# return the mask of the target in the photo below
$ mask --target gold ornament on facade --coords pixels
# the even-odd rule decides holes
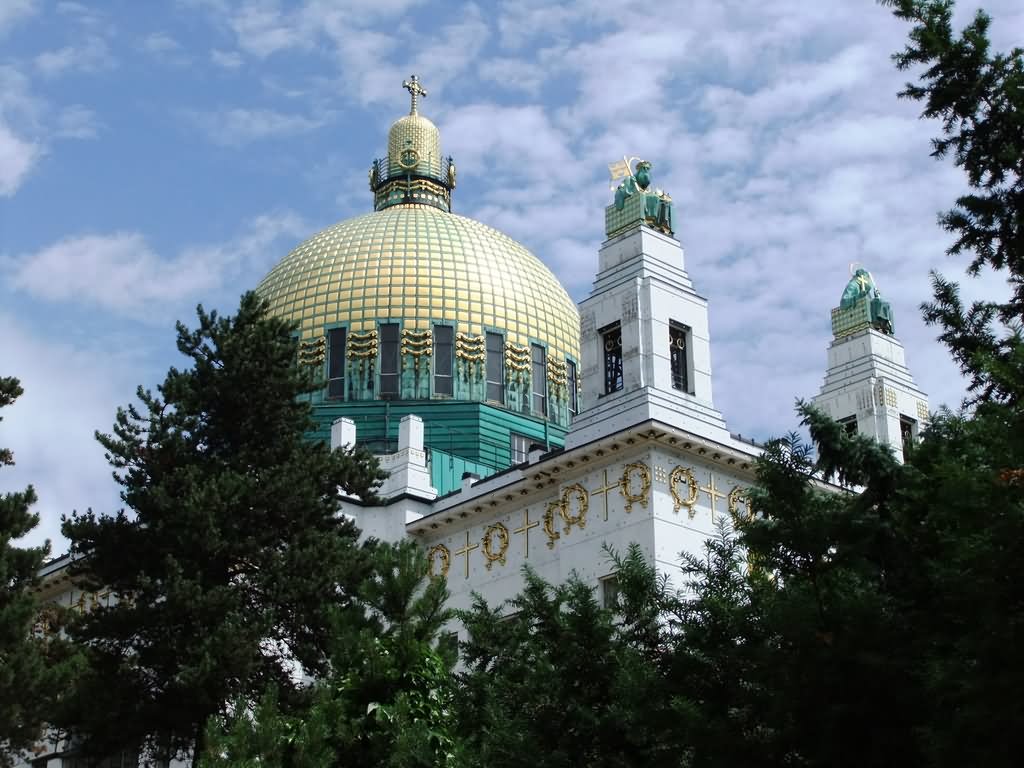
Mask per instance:
[[[648,497],[651,486],[651,474],[649,469],[644,463],[630,463],[625,466],[620,481],[620,490],[625,501],[625,511],[630,514],[634,503],[640,503],[645,509],[648,504]],[[640,483],[640,492],[635,494],[632,490],[632,481],[634,476],[638,476]]]
[[[529,370],[531,362],[530,351],[528,347],[523,345],[517,345],[508,341],[505,351],[505,363],[507,368],[516,372],[525,372]]]
[[[737,527],[741,527],[752,518],[752,511],[750,505],[749,489],[741,486],[736,486],[729,492],[727,502],[728,510]],[[740,512],[742,507],[743,513]]]
[[[567,535],[571,532],[571,527],[575,525],[582,529],[586,527],[586,518],[589,507],[589,493],[582,485],[577,483],[564,488],[561,495],[559,512],[564,523],[563,531]],[[572,498],[576,500],[575,511],[573,512]]]
[[[428,575],[432,578],[439,576],[445,579],[448,575],[451,563],[451,554],[449,549],[443,544],[436,544],[428,550]],[[439,572],[435,572],[435,561],[440,561],[440,568]]]
[[[306,365],[315,365],[323,363],[325,359],[326,340],[324,336],[320,336],[313,339],[303,341],[299,344],[298,355],[298,363]]]
[[[428,331],[415,331],[408,329],[402,329],[400,350],[402,357],[402,369],[406,368],[406,357],[412,357],[415,371],[419,374],[422,356],[432,356],[432,333]]]
[[[542,529],[548,538],[547,545],[548,549],[553,549],[556,541],[560,538],[560,534],[555,523],[555,514],[561,515],[562,505],[560,500],[556,500],[548,503],[542,518]]]
[[[499,562],[503,567],[506,563],[506,554],[510,544],[510,535],[506,526],[500,522],[488,526],[482,539],[483,551],[486,561],[485,567],[491,571],[494,562]],[[497,549],[495,549],[495,538],[497,538]]]
[[[674,505],[673,512],[678,513],[682,506],[687,506],[689,519],[693,519],[696,513],[694,508],[699,498],[699,485],[691,469],[683,466],[676,466],[670,474],[668,482]],[[685,498],[680,491],[680,484],[685,484],[687,491]]]
[[[350,359],[363,358],[375,358],[378,350],[377,333],[376,329],[365,332],[352,332],[349,337],[347,355]]]

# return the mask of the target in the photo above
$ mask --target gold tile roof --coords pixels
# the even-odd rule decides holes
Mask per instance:
[[[505,332],[507,341],[522,345],[538,342],[548,345],[548,356],[579,358],[579,315],[575,304],[549,269],[528,250],[504,234],[482,223],[425,205],[403,204],[341,222],[325,229],[297,247],[271,270],[256,289],[270,301],[273,313],[299,321],[303,338],[321,337],[326,327],[344,323],[353,331],[368,331],[383,321],[400,321],[406,329],[427,330],[434,323],[455,324],[457,332],[476,335],[490,329]]]

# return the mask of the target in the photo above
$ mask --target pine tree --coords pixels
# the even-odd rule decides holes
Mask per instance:
[[[308,689],[306,706],[282,708],[276,689],[268,690],[253,711],[240,702],[229,716],[215,718],[209,723],[207,751],[201,762],[202,768],[225,768],[248,765],[270,768],[325,768],[342,765],[358,768],[440,768],[460,766],[454,730],[454,681],[451,670],[454,648],[446,646],[439,634],[451,615],[443,606],[449,595],[442,579],[426,580],[426,556],[415,542],[380,544],[373,546],[373,569],[357,591],[359,610],[335,613],[328,640],[332,650],[328,671]]]
[[[662,622],[675,608],[675,595],[635,546],[623,558],[614,558],[620,592],[615,607],[600,604],[592,586],[575,577],[560,585],[550,585],[526,567],[524,590],[505,605],[489,606],[481,599],[460,615],[469,636],[461,654],[467,670],[461,677],[459,708],[460,734],[465,744],[466,766],[500,765],[509,768],[566,768],[578,765],[613,768],[682,764],[687,755],[679,746],[679,725],[671,691],[664,685],[668,676],[670,627]]]
[[[0,765],[8,764],[13,752],[27,747],[40,735],[42,720],[51,691],[46,652],[46,639],[33,635],[33,625],[40,609],[30,589],[36,585],[38,572],[49,551],[48,543],[39,547],[19,548],[12,543],[31,531],[38,524],[39,516],[30,510],[37,498],[30,485],[24,491],[0,494]],[[12,404],[23,392],[18,379],[0,376],[0,408]],[[8,449],[0,449],[0,467],[13,464],[13,453]]]
[[[369,498],[380,476],[372,457],[362,452],[336,451],[306,437],[312,425],[307,393],[315,386],[309,371],[298,367],[293,324],[269,315],[266,303],[248,292],[233,318],[198,310],[198,328],[177,327],[177,347],[192,365],[183,371],[171,368],[156,395],[139,387],[141,405],[119,410],[112,435],[97,434],[115,471],[127,509],[110,516],[75,514],[62,527],[79,561],[73,576],[87,589],[111,591],[115,603],[86,613],[72,629],[73,639],[88,651],[88,667],[56,718],[86,755],[110,755],[122,749],[144,748],[158,757],[201,753],[206,722],[239,697],[252,700],[273,685],[286,700],[296,692],[299,670],[314,674],[324,670],[328,652],[322,641],[332,613],[352,605],[352,588],[363,579],[370,564],[353,523],[337,514],[338,489]]]
[[[957,284],[933,274],[934,300],[923,307],[927,322],[941,326],[943,340],[970,381],[972,391],[982,400],[1019,404],[1024,384],[1024,353],[1020,327],[1024,316],[1024,49],[1017,47],[1006,53],[992,53],[989,37],[990,17],[981,9],[958,37],[952,30],[953,0],[881,0],[897,17],[912,22],[908,46],[893,57],[901,70],[924,67],[919,83],[908,83],[900,96],[924,103],[922,117],[939,119],[943,133],[932,141],[934,158],[951,156],[956,166],[964,170],[971,191],[958,198],[954,207],[939,216],[939,225],[956,237],[949,254],[970,256],[968,271],[976,275],[985,267],[1006,273],[1011,293],[1009,301],[979,301],[964,309]],[[1006,327],[1001,329],[993,324],[997,320]]]

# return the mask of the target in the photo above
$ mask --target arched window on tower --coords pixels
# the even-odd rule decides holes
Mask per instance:
[[[689,374],[690,360],[689,356],[690,340],[690,328],[674,321],[670,321],[669,328],[670,363],[673,388],[688,393],[692,393]]]
[[[619,322],[615,322],[599,331],[603,347],[604,372],[605,376],[605,394],[610,394],[623,389],[623,367],[621,326]]]

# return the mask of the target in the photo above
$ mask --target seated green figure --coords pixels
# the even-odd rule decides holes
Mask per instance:
[[[614,205],[617,210],[621,211],[625,207],[627,199],[639,194],[643,197],[642,216],[645,222],[656,228],[669,234],[672,234],[672,204],[671,199],[666,193],[657,193],[650,190],[650,173],[652,166],[649,161],[639,161],[633,174],[629,176],[616,188]]]
[[[878,330],[890,335],[894,334],[894,318],[891,305],[882,299],[870,273],[866,269],[858,268],[854,273],[844,290],[840,303],[840,309],[853,309],[858,303],[863,302],[867,304],[870,324]]]

